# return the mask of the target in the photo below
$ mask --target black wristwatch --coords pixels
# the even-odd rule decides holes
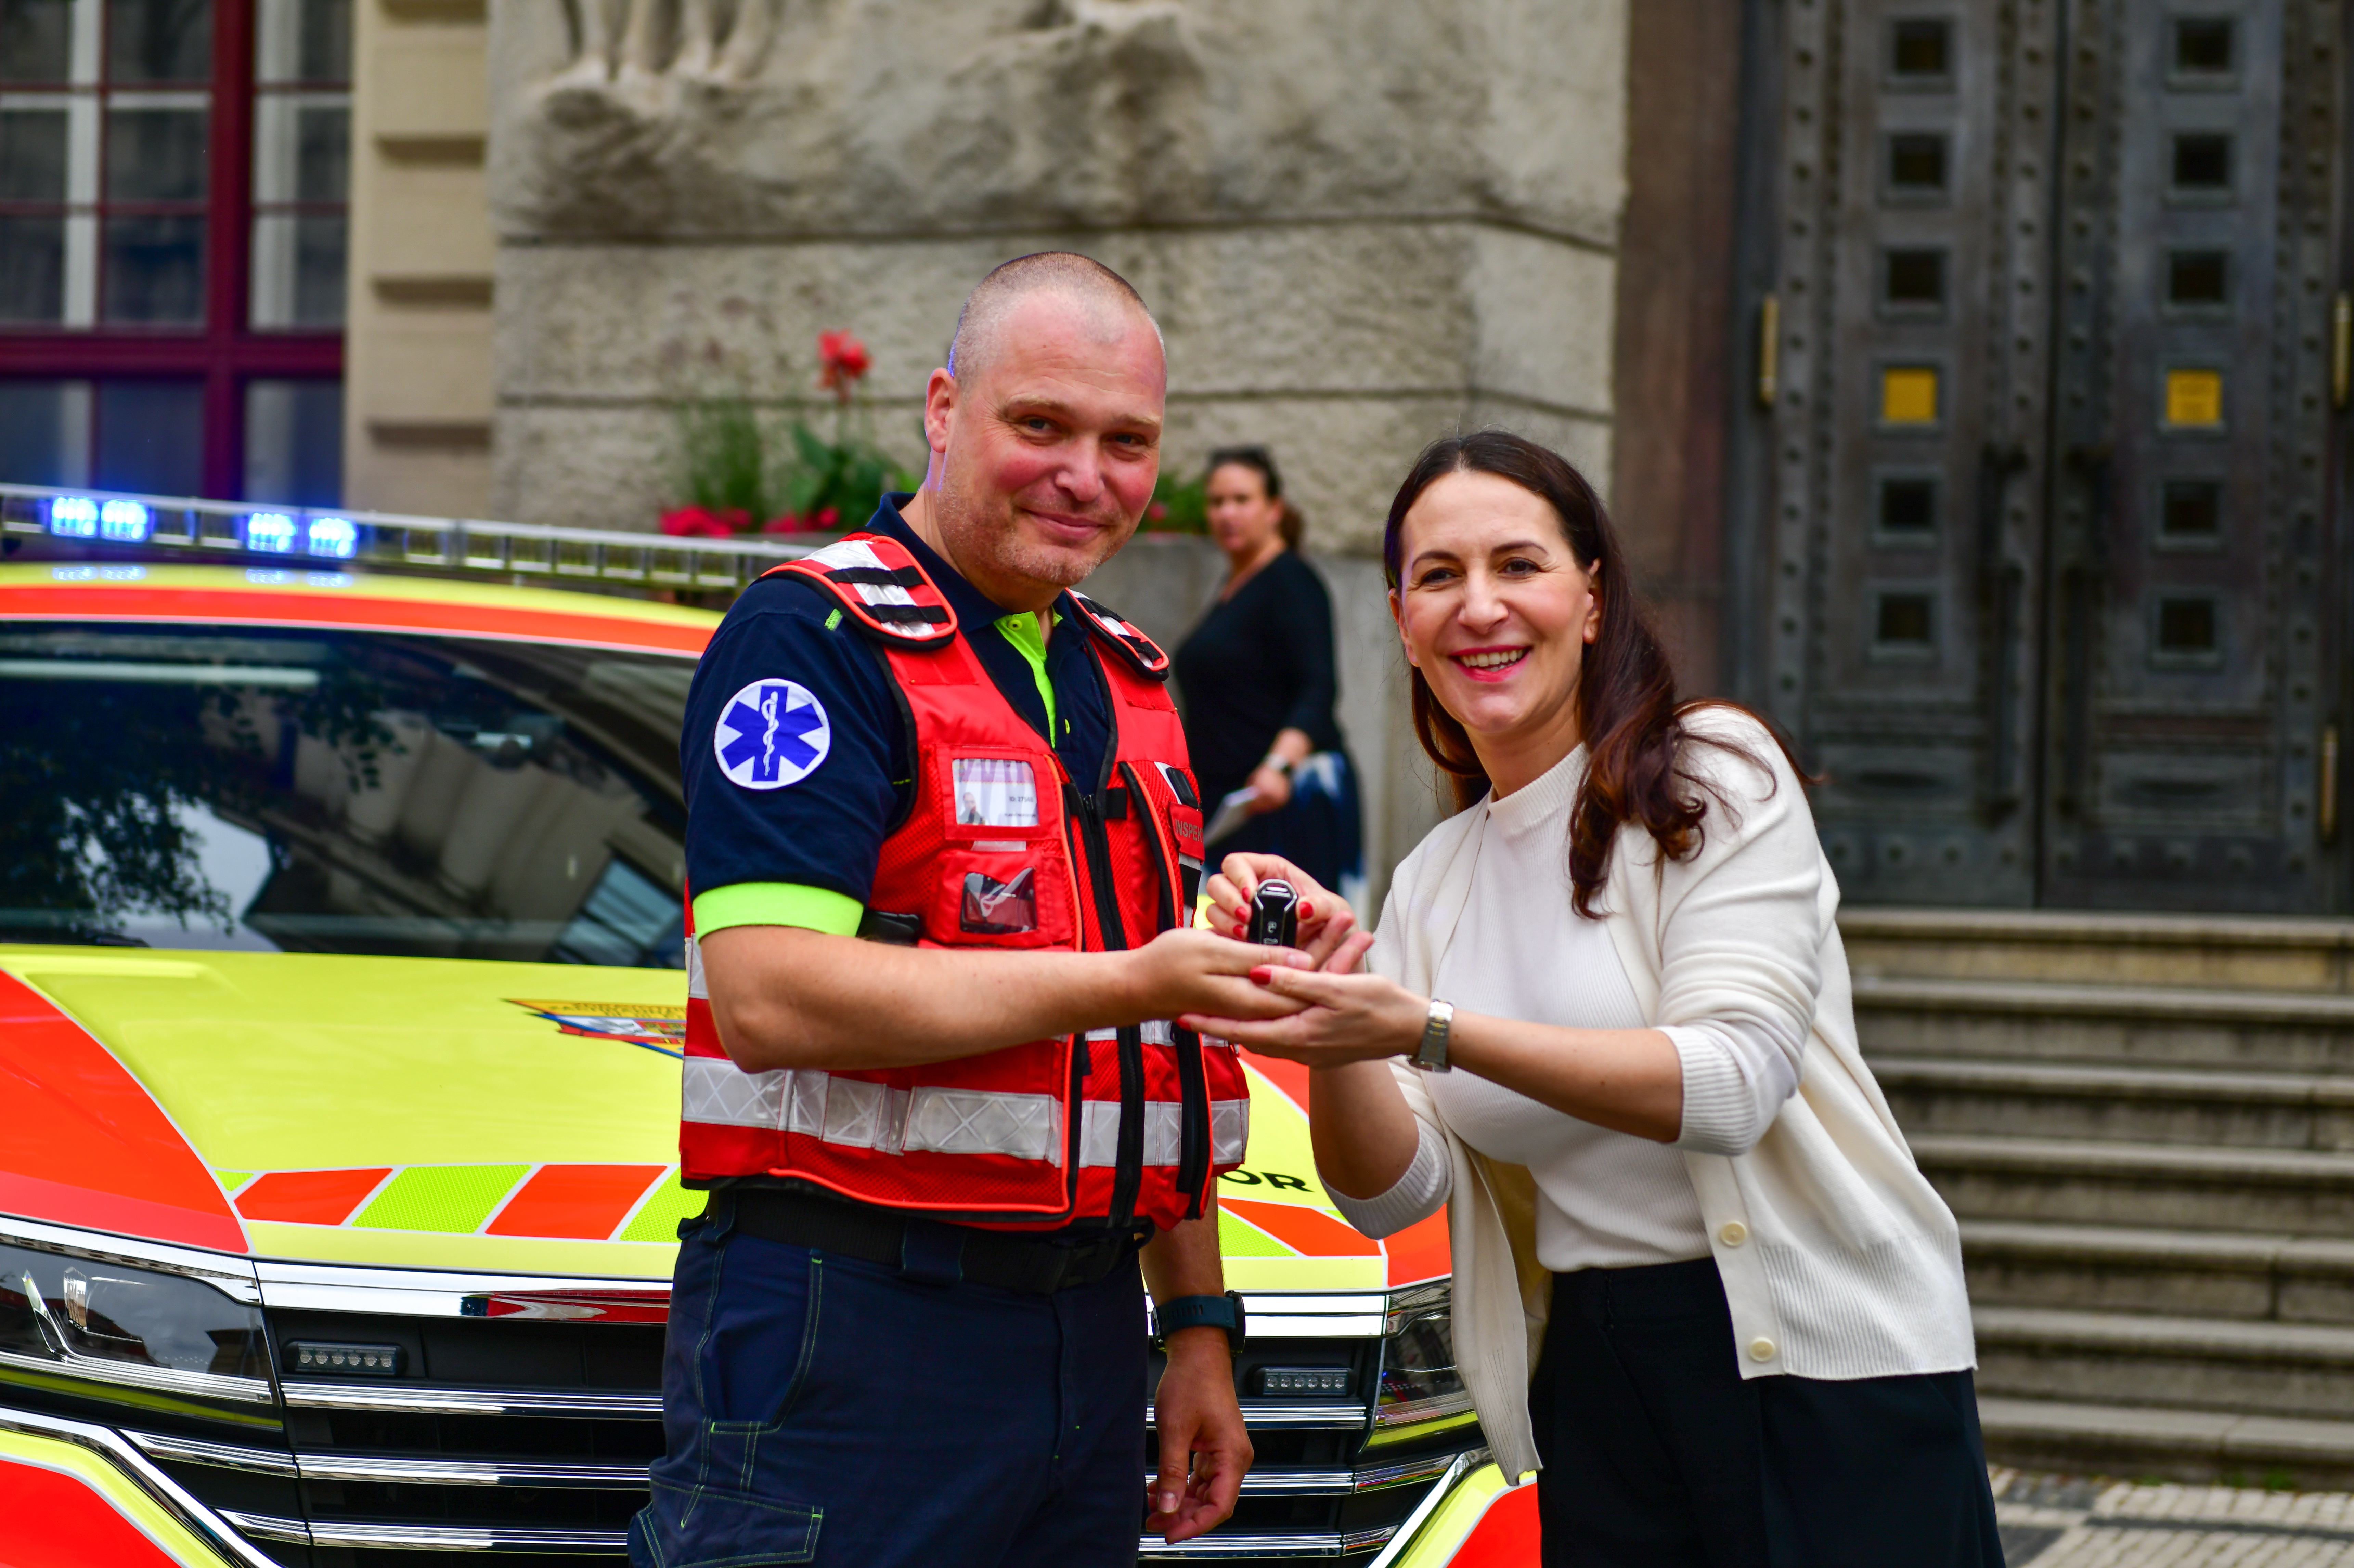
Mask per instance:
[[[1246,1338],[1246,1310],[1240,1292],[1230,1290],[1222,1296],[1200,1295],[1178,1298],[1155,1305],[1156,1346],[1165,1348],[1169,1335],[1182,1330],[1198,1327],[1217,1327],[1225,1330],[1231,1352],[1239,1354]]]

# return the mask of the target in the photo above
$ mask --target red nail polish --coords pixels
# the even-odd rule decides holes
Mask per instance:
[[[1301,918],[1312,917],[1315,912],[1314,906],[1310,903],[1303,902],[1299,906],[1298,913]]]

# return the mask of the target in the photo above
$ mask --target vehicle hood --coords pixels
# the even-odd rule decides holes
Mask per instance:
[[[279,1259],[608,1277],[668,1277],[678,1221],[702,1205],[675,1177],[684,977],[679,971],[399,958],[0,947],[0,1213]],[[1292,1065],[1251,1058],[1252,1133],[1246,1164],[1221,1179],[1221,1234],[1230,1286],[1254,1291],[1379,1288],[1447,1272],[1445,1222],[1437,1218],[1383,1245],[1342,1224],[1315,1177],[1305,1120],[1306,1073]]]

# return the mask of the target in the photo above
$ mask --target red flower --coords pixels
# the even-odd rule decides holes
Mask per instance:
[[[871,355],[863,342],[846,329],[822,333],[819,344],[822,362],[821,385],[834,391],[838,397],[847,400],[854,385],[871,369]]]
[[[815,530],[829,530],[838,527],[841,522],[839,508],[828,505],[817,512],[809,521]]]
[[[661,519],[661,531],[667,535],[682,537],[727,537],[748,518],[740,509],[732,509],[725,514],[716,514],[699,506],[688,506],[664,513]]]
[[[1148,509],[1148,516],[1150,521],[1157,523],[1165,521],[1168,515],[1168,507],[1164,503],[1155,502],[1150,503]]]
[[[803,520],[796,514],[785,513],[772,519],[764,525],[764,532],[774,534],[790,534],[806,531]]]

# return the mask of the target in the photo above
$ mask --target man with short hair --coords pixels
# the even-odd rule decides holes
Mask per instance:
[[[1110,612],[1068,591],[1133,534],[1157,478],[1166,372],[1159,330],[1129,285],[1087,258],[1054,252],[1006,263],[975,289],[926,397],[928,473],[915,495],[887,497],[867,529],[763,577],[737,601],[697,670],[683,742],[688,795],[690,1018],[683,1096],[683,1176],[713,1191],[705,1216],[684,1226],[663,1374],[666,1449],[630,1540],[640,1568],[763,1563],[1089,1565],[1133,1561],[1145,1471],[1146,1330],[1138,1263],[1151,1286],[1168,1361],[1153,1402],[1161,1454],[1145,1526],[1181,1542],[1227,1518],[1252,1456],[1231,1375],[1240,1304],[1222,1292],[1214,1178],[1242,1160],[1248,1097],[1235,1053],[1171,1024],[1179,1015],[1269,1016],[1291,1010],[1247,978],[1267,952],[1190,927],[1202,870],[1201,818],[1159,649]]]

